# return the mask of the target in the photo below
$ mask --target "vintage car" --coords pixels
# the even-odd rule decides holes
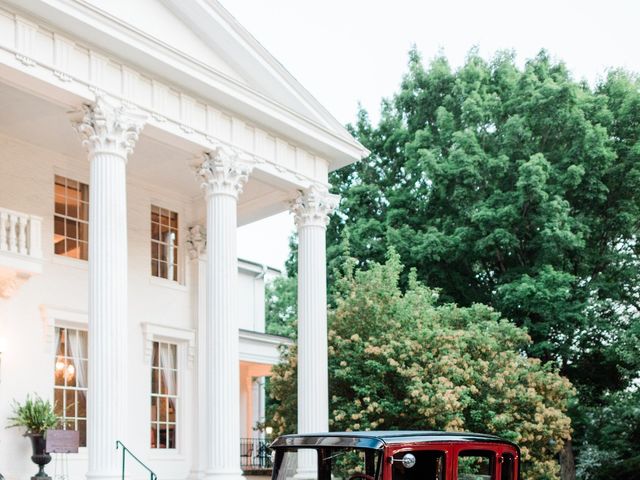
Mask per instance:
[[[482,434],[427,431],[379,431],[375,432],[338,432],[298,435],[285,435],[276,439],[271,446],[275,455],[272,480],[312,479],[326,480],[519,480],[519,447],[515,444],[495,436]]]

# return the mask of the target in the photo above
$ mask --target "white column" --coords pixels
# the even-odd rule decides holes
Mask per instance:
[[[197,344],[195,368],[195,378],[192,403],[193,407],[190,414],[192,429],[192,466],[189,478],[193,480],[202,480],[206,467],[206,428],[204,420],[207,414],[207,407],[205,391],[206,379],[206,303],[206,257],[204,253],[206,248],[206,228],[200,224],[189,227],[185,243],[189,256],[192,260],[190,265],[191,285],[197,286],[197,290],[192,288],[192,299],[193,305],[197,305],[194,322],[196,326],[197,336]]]
[[[237,480],[241,478],[240,459],[239,367],[238,304],[237,286],[238,274],[236,246],[237,238],[237,201],[251,170],[250,164],[241,160],[235,155],[220,148],[205,156],[197,172],[203,181],[207,208],[206,243],[207,260],[206,277],[206,363],[205,367],[206,381],[207,419],[203,419],[207,434],[205,479]]]
[[[314,187],[301,194],[293,203],[291,209],[295,216],[298,234],[298,433],[328,432],[327,302],[326,293],[326,227],[331,213],[337,206],[340,197]],[[299,460],[297,478],[314,478],[316,469],[313,457],[300,455]]]
[[[75,127],[89,153],[90,169],[89,252],[89,346],[87,442],[88,454],[88,479],[115,479],[120,477],[120,464],[115,440],[126,441],[127,410],[126,406],[127,390],[127,232],[126,199],[126,165],[128,156],[132,151],[143,125],[144,117],[120,105],[112,105],[99,97],[93,106],[85,108],[84,118]]]

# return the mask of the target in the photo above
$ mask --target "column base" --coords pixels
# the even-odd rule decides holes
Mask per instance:
[[[192,470],[189,475],[188,478],[190,480],[203,480],[205,476],[205,472],[202,470]]]
[[[87,480],[122,480],[122,471],[117,473],[87,473],[86,476]],[[130,476],[128,473],[125,477],[126,478]]]
[[[203,479],[206,480],[245,480],[242,470],[235,470],[220,471],[222,470],[210,471],[205,471]]]

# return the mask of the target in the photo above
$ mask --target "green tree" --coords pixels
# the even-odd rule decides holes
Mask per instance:
[[[297,294],[297,282],[295,277],[278,276],[268,282],[265,287],[265,315],[266,333],[292,338],[296,338]]]
[[[384,101],[380,123],[374,127],[363,110],[351,130],[372,153],[368,159],[332,173],[333,190],[341,195],[340,215],[333,218],[328,230],[329,263],[341,254],[338,245],[348,235],[351,254],[365,267],[369,261],[382,261],[388,246],[394,246],[407,266],[415,270],[418,279],[441,292],[441,301],[467,306],[486,303],[527,330],[534,341],[526,349],[533,356],[556,363],[578,388],[578,399],[572,411],[579,444],[589,438],[598,423],[592,413],[602,411],[610,395],[628,389],[640,371],[640,245],[637,240],[640,223],[640,82],[631,74],[613,70],[594,88],[572,79],[564,64],[552,61],[544,51],[519,70],[511,53],[500,53],[489,63],[472,50],[464,66],[454,72],[444,57],[435,58],[426,69],[415,49],[410,54],[409,70],[394,98]],[[409,284],[406,272],[401,285]]]
[[[557,374],[555,365],[541,362],[522,354],[531,341],[525,331],[504,319],[491,308],[481,305],[461,308],[451,304],[436,306],[438,294],[418,282],[413,274],[409,274],[405,292],[400,289],[401,266],[398,254],[392,253],[384,265],[372,264],[368,270],[355,270],[353,261],[348,261],[344,274],[337,279],[336,306],[329,314],[330,427],[334,430],[364,430],[384,428],[465,430],[497,434],[521,444],[524,464],[524,478],[535,479],[558,478],[559,467],[554,457],[570,435],[570,421],[565,412],[572,389],[568,380]],[[295,431],[296,411],[296,347],[285,353],[285,361],[276,367],[270,384],[276,407],[273,417],[279,433]]]

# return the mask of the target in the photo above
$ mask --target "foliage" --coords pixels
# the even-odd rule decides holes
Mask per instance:
[[[7,428],[16,427],[25,427],[27,434],[44,434],[48,429],[52,429],[58,426],[59,420],[55,414],[53,406],[49,400],[44,400],[39,396],[36,393],[33,398],[28,394],[23,404],[13,400],[13,415],[7,419],[10,423]]]
[[[436,58],[425,68],[416,50],[410,53],[409,69],[396,96],[383,102],[381,121],[374,127],[363,110],[351,132],[373,153],[365,160],[332,173],[333,191],[341,195],[340,214],[333,217],[328,229],[328,265],[343,257],[342,241],[349,239],[349,250],[363,268],[370,260],[381,262],[389,246],[393,246],[421,282],[440,291],[440,300],[466,306],[482,302],[526,328],[533,339],[526,352],[545,361],[555,361],[578,389],[578,400],[572,409],[578,446],[589,438],[609,395],[627,390],[640,373],[640,205],[640,80],[624,71],[612,71],[594,88],[572,79],[564,64],[552,61],[545,51],[519,69],[512,53],[500,53],[489,63],[472,50],[464,66],[455,72],[444,57]],[[403,288],[410,282],[406,272],[401,277]]]
[[[295,277],[278,276],[266,284],[265,301],[266,310],[265,314],[266,332],[270,334],[284,336],[290,338],[296,338],[296,325],[295,320],[297,313],[297,283]]]
[[[330,426],[333,430],[404,429],[430,429],[463,430],[494,433],[521,444],[527,478],[557,478],[558,468],[555,456],[571,433],[570,421],[566,413],[567,403],[573,389],[568,381],[557,374],[554,366],[529,357],[523,353],[530,341],[525,331],[500,317],[494,310],[482,305],[461,308],[451,304],[436,307],[437,293],[417,282],[415,274],[409,274],[405,293],[399,288],[402,269],[398,254],[391,253],[385,265],[371,264],[369,270],[357,270],[351,260],[337,281],[336,307],[329,315]],[[296,347],[284,354],[284,362],[274,368],[270,392],[278,404],[274,417],[275,427],[280,433],[294,431],[296,419]]]
[[[588,432],[588,436],[581,452],[581,460],[578,470],[579,478],[590,479],[625,480],[640,480],[640,454],[636,448],[640,443],[640,390],[634,389],[628,391],[615,393],[607,396],[603,407],[586,412],[590,420],[595,427]]]

